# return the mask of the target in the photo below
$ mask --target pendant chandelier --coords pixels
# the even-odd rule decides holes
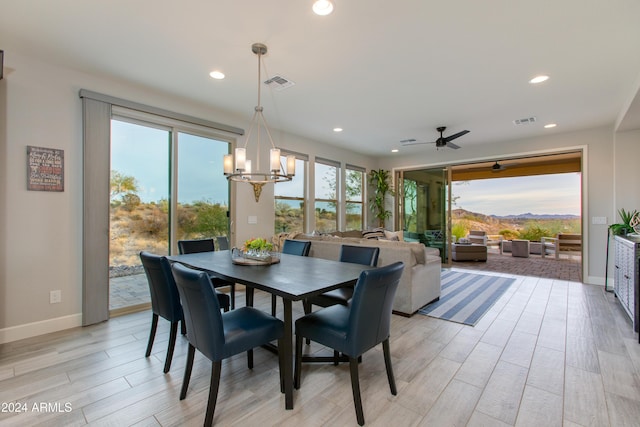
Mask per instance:
[[[230,154],[224,155],[224,173],[229,181],[244,182],[252,185],[256,202],[258,202],[263,186],[268,183],[291,181],[295,173],[295,156],[289,154],[286,158],[286,172],[281,163],[280,149],[276,148],[263,114],[263,108],[261,104],[261,56],[267,53],[267,45],[255,42],[252,46],[252,52],[258,56],[258,95],[257,102],[245,142],[244,147],[235,148],[235,157]],[[261,128],[262,126],[271,145],[269,163],[269,172],[260,172],[260,148]],[[255,165],[247,156],[247,148],[250,143],[254,128],[256,132]],[[256,172],[252,171],[254,164]]]

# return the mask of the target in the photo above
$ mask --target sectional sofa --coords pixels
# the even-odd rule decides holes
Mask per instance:
[[[378,236],[378,238],[364,238],[362,232],[356,231],[338,232],[323,236],[293,233],[284,233],[274,236],[273,243],[280,248],[284,239],[307,240],[312,242],[309,256],[333,260],[339,260],[341,244],[368,246],[376,246],[380,248],[378,266],[383,266],[398,261],[404,262],[405,268],[398,287],[393,307],[394,313],[406,316],[411,316],[419,309],[430,302],[436,300],[440,297],[441,284],[440,280],[441,266],[441,260],[438,249],[426,247],[420,243],[390,240],[386,237]]]

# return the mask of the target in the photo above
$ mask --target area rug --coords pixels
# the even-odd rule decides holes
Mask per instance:
[[[429,304],[419,310],[420,313],[433,317],[473,326],[478,322],[515,280],[510,278],[469,273],[449,270],[444,270],[441,276],[441,296],[439,300]]]

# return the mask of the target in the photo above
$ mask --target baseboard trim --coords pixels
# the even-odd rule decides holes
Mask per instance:
[[[75,314],[21,325],[0,329],[0,344],[8,343],[14,341],[46,334],[72,328],[82,326],[82,313]]]

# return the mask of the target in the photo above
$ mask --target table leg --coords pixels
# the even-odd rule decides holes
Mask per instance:
[[[285,409],[293,409],[293,333],[292,310],[292,301],[288,299],[283,299],[284,307],[284,331],[283,344],[284,348],[282,349],[284,358],[284,377],[285,399]]]
[[[245,286],[245,292],[246,306],[249,307],[253,307],[254,295],[254,289],[253,287]]]

